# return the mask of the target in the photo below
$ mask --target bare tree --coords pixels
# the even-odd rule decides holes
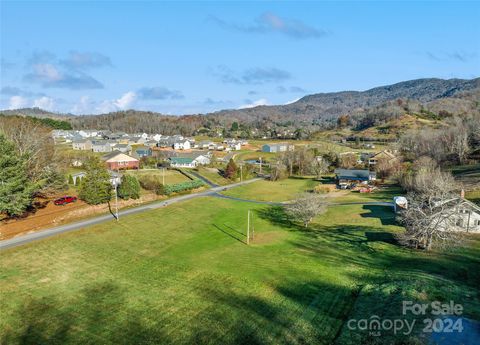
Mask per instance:
[[[306,193],[299,196],[296,200],[289,204],[285,206],[285,210],[288,215],[294,219],[302,222],[305,228],[307,228],[309,224],[315,216],[325,213],[327,209],[327,205],[323,197],[316,194]]]
[[[400,238],[400,242],[406,245],[429,250],[435,247],[445,247],[455,245],[460,243],[462,239],[463,229],[460,227],[459,206],[461,199],[451,194],[445,194],[442,199],[425,193],[410,193],[408,196],[408,208],[400,213],[399,220],[405,227],[406,231]]]
[[[275,181],[276,181],[283,178],[287,176],[287,168],[283,162],[282,161],[278,161],[275,165],[272,165],[270,173],[270,180]]]
[[[319,179],[320,179],[322,174],[328,172],[328,169],[330,165],[330,162],[322,156],[318,156],[311,160],[311,169],[315,174],[318,180]]]

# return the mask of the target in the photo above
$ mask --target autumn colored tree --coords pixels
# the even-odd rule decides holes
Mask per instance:
[[[224,172],[224,176],[227,178],[232,179],[236,177],[238,172],[238,168],[233,159],[230,159],[230,160],[227,165]]]

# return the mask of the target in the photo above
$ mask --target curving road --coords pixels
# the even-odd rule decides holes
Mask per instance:
[[[25,235],[2,241],[0,241],[0,250],[18,246],[34,241],[42,239],[63,233],[78,230],[82,228],[112,220],[112,215],[107,214],[80,221],[58,226]],[[128,215],[155,209],[183,201],[205,196],[208,196],[216,193],[260,180],[260,178],[256,178],[244,181],[223,186],[218,186],[202,192],[184,195],[165,200],[155,202],[119,211],[119,218]]]
[[[179,202],[205,196],[210,196],[238,201],[259,204],[274,205],[278,206],[287,204],[289,202],[275,202],[252,200],[246,199],[220,194],[219,192],[261,180],[259,177],[249,180],[223,186],[217,186],[205,191],[197,193],[184,195],[165,200],[155,202],[120,211],[119,218],[127,215],[134,214],[167,206]],[[0,250],[3,250],[53,236],[59,234],[77,230],[90,226],[112,220],[112,215],[107,214],[76,222],[63,225],[6,240],[0,242]],[[327,204],[337,206],[346,205],[361,205],[384,206],[393,207],[393,203],[387,202],[345,202],[341,203],[329,203]]]

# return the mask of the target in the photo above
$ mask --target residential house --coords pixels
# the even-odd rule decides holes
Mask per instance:
[[[82,139],[78,140],[72,141],[72,146],[73,150],[92,150],[92,141],[88,139]]]
[[[266,144],[262,146],[262,152],[273,152],[271,153],[280,152],[293,151],[295,146],[287,143],[277,143],[275,144]]]
[[[215,143],[213,141],[203,140],[205,141],[200,141],[198,144],[198,148],[201,149],[209,149],[210,147],[214,147]]]
[[[134,149],[133,155],[136,157],[140,158],[145,157],[151,157],[152,155],[152,150],[150,147],[142,146]]]
[[[162,137],[162,135],[160,134],[155,134],[151,136],[151,139],[156,141],[157,143]]]
[[[171,167],[184,168],[195,168],[197,165],[196,161],[192,158],[184,157],[170,157],[169,159],[170,165]]]
[[[135,169],[139,169],[139,160],[126,154],[119,151],[114,151],[102,157],[106,164],[108,169],[112,170]]]
[[[144,144],[144,146],[151,147],[156,147],[157,145],[157,141],[153,140],[147,140]]]
[[[98,152],[107,153],[112,151],[112,147],[111,143],[107,141],[102,140],[100,141],[93,141],[92,144],[92,151],[94,152]]]
[[[141,136],[137,136],[139,137],[130,137],[129,142],[127,142],[131,145],[143,145],[147,140],[147,139]]]
[[[371,157],[369,159],[369,165],[375,165],[377,164],[379,160],[385,160],[389,162],[393,162],[397,160],[398,159],[391,151],[387,150],[384,150],[377,153]]]
[[[190,141],[185,139],[180,139],[182,140],[177,140],[173,141],[172,145],[173,149],[178,150],[187,150],[191,149],[191,143]]]
[[[129,154],[131,152],[132,148],[129,144],[116,144],[111,148],[114,150],[124,153]]]
[[[373,171],[357,169],[335,169],[334,173],[335,173],[338,186],[347,186],[353,183],[361,183],[366,184],[370,181],[376,180],[376,173]]]

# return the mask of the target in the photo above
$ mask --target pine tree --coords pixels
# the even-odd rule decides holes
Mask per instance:
[[[74,183],[73,176],[70,174],[69,173],[68,180],[68,184],[73,185]]]
[[[122,178],[121,183],[118,188],[118,196],[123,199],[127,199],[131,198],[134,199],[138,199],[140,196],[140,184],[137,178],[136,177],[131,175],[125,174]]]
[[[79,198],[89,204],[95,205],[98,204],[105,203],[111,200],[112,194],[112,186],[110,182],[110,174],[98,157],[91,157],[85,164],[86,174],[79,188]]]
[[[237,174],[238,168],[233,160],[234,159],[230,159],[225,169],[224,177],[231,179],[235,178]]]
[[[0,212],[12,216],[20,215],[30,206],[33,200],[33,195],[37,186],[28,179],[28,174],[26,162],[26,157],[20,155],[16,152],[14,144],[6,140],[4,136],[0,134]]]

